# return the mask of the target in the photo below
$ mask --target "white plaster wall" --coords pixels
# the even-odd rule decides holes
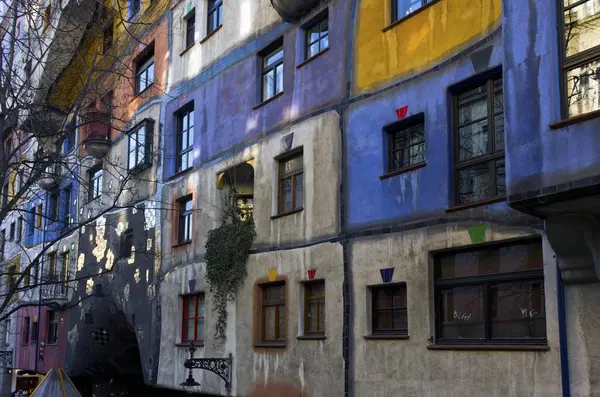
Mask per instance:
[[[436,351],[427,349],[434,325],[432,280],[430,250],[469,246],[471,242],[467,229],[471,225],[449,224],[401,233],[353,240],[351,244],[355,316],[354,339],[355,346],[354,371],[356,396],[388,397],[392,389],[397,396],[473,396],[508,397],[533,396],[542,397],[561,396],[556,287],[556,268],[553,253],[547,241],[543,239],[543,251],[547,324],[548,351]],[[370,334],[367,285],[382,284],[379,268],[395,267],[393,282],[407,281],[407,293],[409,340],[366,340],[364,336]],[[513,228],[489,225],[486,236],[486,241],[500,241],[511,238],[537,235],[535,231],[525,227]]]
[[[170,67],[168,86],[172,87],[199,74],[202,70],[219,58],[248,40],[266,31],[281,19],[271,5],[269,0],[240,0],[223,2],[223,26],[207,40],[201,43],[206,36],[207,30],[207,0],[181,0],[173,9],[173,30]],[[185,48],[185,22],[184,17],[195,7],[195,45],[184,54],[180,55]]]

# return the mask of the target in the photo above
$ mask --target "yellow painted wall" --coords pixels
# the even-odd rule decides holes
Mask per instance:
[[[501,9],[501,0],[440,0],[405,19],[389,30],[381,32],[391,21],[391,2],[387,0],[360,0],[357,34],[355,39],[356,53],[356,88],[360,91],[376,87],[389,80],[423,71],[450,56],[500,25]]]

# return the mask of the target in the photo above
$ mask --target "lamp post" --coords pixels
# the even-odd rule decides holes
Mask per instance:
[[[181,386],[188,387],[201,386],[193,377],[193,369],[200,369],[215,373],[224,380],[228,394],[231,390],[232,364],[233,360],[231,352],[227,358],[193,358],[196,350],[192,342],[192,344],[188,350],[190,357],[184,363],[184,367],[188,369],[188,376],[186,380],[179,385]]]

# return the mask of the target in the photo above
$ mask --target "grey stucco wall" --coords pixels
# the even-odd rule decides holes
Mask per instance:
[[[467,247],[471,242],[467,228],[469,224],[453,224],[419,229],[414,231],[377,237],[357,239],[351,242],[355,314],[354,331],[356,384],[354,392],[356,396],[386,397],[391,395],[406,396],[521,396],[561,396],[556,293],[556,269],[553,254],[547,242],[543,239],[543,249],[547,335],[549,350],[540,352],[532,351],[468,351],[460,350],[438,351],[426,349],[431,343],[428,339],[434,335],[433,278],[430,251],[450,248]],[[367,286],[382,284],[379,268],[395,267],[393,282],[407,282],[409,340],[368,340],[363,337],[370,333]],[[524,227],[508,227],[489,224],[486,234],[486,241],[501,241],[506,239],[536,235],[534,230]]]

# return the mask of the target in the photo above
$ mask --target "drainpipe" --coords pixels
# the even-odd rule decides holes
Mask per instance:
[[[568,355],[567,326],[565,296],[564,282],[558,263],[558,258],[556,258],[556,268],[557,274],[556,278],[557,282],[557,299],[558,317],[559,333],[560,353],[561,373],[562,395],[564,397],[571,397]]]
[[[37,334],[36,351],[34,361],[34,372],[38,373],[38,362],[40,342],[41,322],[41,314],[42,292],[41,283],[44,267],[43,255],[39,263],[41,263],[38,278],[38,311],[37,320],[38,318]],[[45,243],[47,224],[44,224],[44,227],[42,231],[42,251],[45,247]]]

